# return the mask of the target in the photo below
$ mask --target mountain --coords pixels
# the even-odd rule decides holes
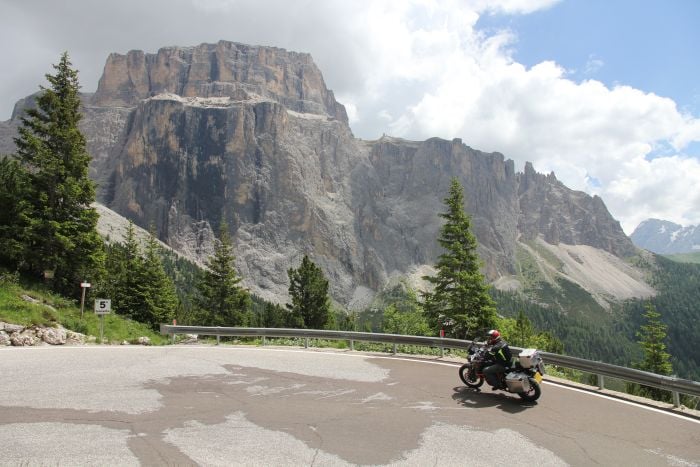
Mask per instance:
[[[181,253],[201,262],[210,254],[219,224],[225,218],[233,235],[238,270],[253,293],[278,303],[287,301],[287,273],[306,253],[326,272],[335,301],[352,308],[363,308],[383,285],[399,276],[419,284],[422,276],[430,273],[440,251],[436,241],[441,224],[439,214],[452,177],[457,177],[465,188],[465,198],[487,278],[500,290],[518,290],[556,308],[582,291],[603,310],[619,300],[655,295],[642,264],[654,259],[634,246],[600,199],[565,187],[553,174],[538,174],[528,162],[521,173],[501,153],[485,153],[467,146],[460,139],[413,141],[385,136],[370,142],[353,136],[345,110],[326,86],[321,73],[309,54],[223,41],[193,47],[165,47],[153,55],[139,51],[109,55],[96,93],[83,95],[84,117],[82,124],[93,159],[90,174],[99,184],[99,202],[143,227],[154,224],[160,239]],[[0,150],[11,152],[11,136],[20,113],[17,109],[11,121],[0,123]],[[32,104],[29,97],[16,108]]]
[[[674,254],[700,252],[700,226],[694,226],[684,227],[678,224],[672,222],[656,219],[647,219],[638,225],[630,237],[634,244],[637,246],[659,254]]]

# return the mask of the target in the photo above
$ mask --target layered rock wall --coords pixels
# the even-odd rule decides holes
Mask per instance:
[[[93,158],[91,174],[100,184],[100,199],[113,209],[144,227],[155,224],[160,240],[202,262],[213,252],[213,243],[223,218],[233,235],[238,268],[246,286],[261,297],[283,303],[287,298],[287,269],[297,267],[304,253],[310,255],[330,280],[334,298],[344,304],[360,306],[393,277],[411,274],[435,263],[440,252],[436,240],[443,221],[439,218],[452,177],[457,177],[465,188],[465,199],[487,278],[494,281],[517,273],[517,242],[544,239],[548,244],[587,245],[624,258],[636,250],[599,198],[569,190],[552,175],[537,174],[529,163],[522,174],[499,153],[487,154],[467,147],[462,141],[434,138],[421,142],[385,137],[373,142],[353,138],[343,106],[337,103],[310,56],[275,48],[248,46],[224,41],[195,47],[168,47],[150,55],[137,51],[109,56],[96,94],[85,97],[83,126]]]
[[[332,92],[327,89],[320,71],[314,63],[310,55],[292,52],[277,48],[252,46],[225,41],[221,41],[216,44],[202,44],[196,47],[174,47],[162,48],[155,54],[146,54],[141,51],[131,51],[124,55],[114,53],[109,56],[103,74],[91,103],[97,106],[137,106],[141,100],[165,93],[175,94],[184,97],[229,97],[239,100],[246,99],[253,95],[276,101],[295,112],[326,114],[347,123],[347,117],[344,107],[336,102]]]

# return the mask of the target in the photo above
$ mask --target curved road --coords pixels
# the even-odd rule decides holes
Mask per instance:
[[[335,465],[456,466],[526,465],[693,466],[700,465],[700,421],[545,383],[540,401],[524,406],[514,394],[471,391],[460,384],[455,364],[353,353],[225,346],[111,347],[76,347],[0,348],[1,401],[0,407],[0,465]]]

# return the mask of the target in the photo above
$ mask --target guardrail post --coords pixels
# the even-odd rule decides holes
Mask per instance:
[[[261,345],[264,346],[266,345],[266,336],[262,336],[262,340]]]
[[[354,351],[354,340],[350,340],[350,350],[353,351]]]
[[[672,391],[672,396],[673,400],[674,408],[679,408],[681,404],[680,405],[680,400],[679,393],[676,391]]]
[[[442,359],[444,356],[444,346],[441,345],[440,348],[440,353]]]
[[[216,345],[219,345],[220,343],[220,335],[216,335],[217,343]]]
[[[305,343],[304,348],[307,349],[309,345],[309,339],[307,336],[305,339]]]
[[[597,374],[598,386],[598,387],[601,391],[602,390],[606,387],[604,387],[605,384],[604,379],[604,375]]]
[[[396,354],[397,352],[397,345],[395,342],[393,345],[393,354]]]

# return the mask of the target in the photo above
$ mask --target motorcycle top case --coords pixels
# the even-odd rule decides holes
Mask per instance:
[[[508,387],[509,392],[519,393],[520,392],[526,392],[530,390],[530,383],[527,374],[518,372],[512,372],[507,374],[505,379]]]
[[[539,358],[539,354],[536,349],[524,349],[519,353],[518,357],[520,365],[524,368],[530,368],[537,365]]]

